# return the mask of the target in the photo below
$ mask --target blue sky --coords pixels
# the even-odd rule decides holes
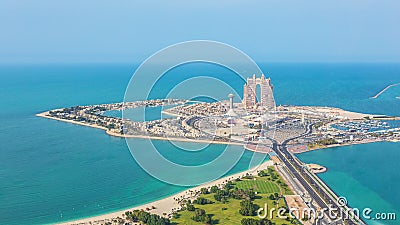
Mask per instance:
[[[400,1],[376,0],[338,0],[332,1],[310,0],[210,1],[206,0],[200,1],[145,1],[127,0],[123,1],[79,0],[58,1],[50,0],[25,1],[17,0],[1,0],[0,5],[0,62],[140,62],[158,50],[174,43],[196,39],[207,39],[220,41],[237,47],[259,62],[400,62]]]

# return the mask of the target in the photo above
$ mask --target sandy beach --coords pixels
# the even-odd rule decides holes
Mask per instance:
[[[181,192],[160,200],[138,206],[102,215],[68,222],[60,223],[62,225],[71,225],[102,224],[118,217],[122,218],[122,216],[126,211],[139,210],[144,210],[161,216],[170,214],[173,210],[177,210],[181,207],[176,199],[195,199],[196,193],[200,192],[200,188],[208,188],[215,185],[221,186],[228,181],[243,177],[247,174],[253,175],[257,175],[257,171],[263,170],[268,167],[273,165],[273,161],[269,160],[258,166],[242,172],[213,181]]]
[[[381,115],[377,115],[367,114],[355,112],[348,111],[338,108],[331,107],[311,106],[291,106],[290,105],[289,110],[296,111],[309,111],[326,114],[326,115],[337,116],[348,119],[353,120],[360,120],[365,118],[366,117],[370,117],[383,116]]]

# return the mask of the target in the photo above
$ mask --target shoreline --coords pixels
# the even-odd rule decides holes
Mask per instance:
[[[187,142],[201,143],[216,144],[234,145],[238,145],[243,146],[243,144],[241,143],[222,141],[209,140],[195,139],[182,138],[174,137],[161,137],[157,136],[141,135],[127,135],[115,133],[102,126],[94,125],[76,121],[63,119],[49,116],[44,114],[48,112],[44,112],[36,114],[35,115],[35,116],[53,120],[79,125],[98,129],[104,130],[106,134],[114,137],[127,138],[147,139],[158,140],[172,141]]]
[[[339,147],[342,147],[356,145],[369,144],[373,143],[386,142],[395,142],[393,141],[386,140],[380,139],[376,140],[367,140],[354,142],[350,143],[340,144],[336,144],[323,147],[315,148],[316,149],[311,149],[307,151],[295,153],[293,154],[301,154],[309,152],[323,149],[327,149]]]
[[[171,214],[173,210],[176,210],[180,208],[180,206],[176,199],[189,199],[193,200],[196,196],[195,197],[195,193],[200,191],[201,188],[208,188],[215,185],[220,186],[224,184],[228,181],[243,177],[247,174],[253,175],[257,175],[257,171],[264,170],[268,167],[273,166],[272,160],[268,160],[257,166],[241,172],[231,175],[194,187],[188,189],[161,199],[151,202],[121,210],[94,216],[67,221],[59,223],[54,223],[52,224],[65,225],[69,225],[102,224],[106,222],[111,222],[113,218],[121,217],[127,211],[139,210],[143,210],[153,214],[163,216]]]
[[[104,130],[106,134],[113,137],[126,138],[148,139],[155,140],[186,142],[198,143],[215,144],[235,145],[240,146],[245,146],[245,143],[234,142],[224,141],[211,140],[199,139],[193,139],[178,137],[163,137],[159,136],[139,135],[128,135],[116,133],[111,131],[104,127],[97,125],[89,124],[81,122],[70,120],[53,117],[46,115],[47,111],[41,113],[35,114],[35,116],[53,120],[84,126],[99,129]],[[337,144],[313,149],[309,149],[308,151],[296,153],[294,154],[299,154],[311,151],[322,149],[338,147],[345,146],[370,143],[386,141],[379,139],[381,140],[365,141],[361,141],[349,143],[341,144]],[[263,153],[265,152],[259,151],[255,151],[250,149],[246,149],[250,151]],[[162,111],[163,113],[171,115],[170,113]],[[360,114],[364,116],[369,114]],[[354,114],[358,114],[360,113],[356,113]],[[354,112],[349,112],[352,113]]]
[[[221,141],[210,140],[198,139],[176,138],[177,137],[160,137],[156,136],[136,135],[127,135],[119,134],[106,130],[106,134],[116,137],[127,138],[147,139],[158,140],[172,141],[185,142],[204,143],[213,144],[217,144],[234,145],[238,145],[242,146],[244,144],[240,143],[231,142]]]

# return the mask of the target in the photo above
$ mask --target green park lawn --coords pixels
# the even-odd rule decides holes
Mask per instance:
[[[260,194],[275,193],[279,193],[280,189],[279,188],[275,183],[265,180],[242,180],[244,181],[237,182],[235,185],[237,188],[245,190],[248,189],[252,189],[256,192]]]
[[[273,207],[278,208],[287,206],[283,198],[281,198],[277,201],[269,199],[270,195],[275,193],[287,195],[293,194],[274,169],[270,169],[270,173],[266,176],[262,177],[248,177],[248,179],[243,179],[239,181],[233,181],[234,188],[243,189],[243,190],[250,189],[257,193],[256,197],[253,201],[258,207],[265,208],[265,204],[267,204],[269,209]],[[214,203],[205,205],[193,204],[196,208],[204,209],[206,213],[212,215],[213,224],[230,225],[240,225],[243,218],[249,218],[260,219],[256,216],[244,216],[239,213],[241,200],[230,198],[225,203],[214,200],[214,193],[204,194],[200,196],[212,201]],[[196,214],[192,211],[183,210],[179,212],[175,218],[171,220],[172,224],[192,225],[205,224],[201,222],[196,222],[191,218]],[[286,224],[292,224],[290,221],[283,219],[274,217],[270,220],[277,225]],[[271,174],[273,173],[274,175],[272,180]],[[294,224],[299,224],[296,220]]]

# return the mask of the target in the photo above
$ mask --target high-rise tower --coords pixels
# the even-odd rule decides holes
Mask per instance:
[[[266,79],[264,75],[262,74],[261,78],[256,78],[255,74],[254,76],[253,74],[252,78],[247,78],[247,81],[244,87],[243,106],[247,109],[254,109],[257,105],[262,107],[266,109],[274,109],[275,107],[275,101],[273,95],[273,86],[271,85],[270,78]],[[258,98],[258,103],[257,100],[257,94],[256,92],[258,84],[260,87],[260,98]]]

